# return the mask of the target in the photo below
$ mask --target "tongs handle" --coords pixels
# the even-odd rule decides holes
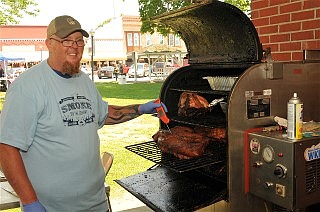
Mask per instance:
[[[168,124],[170,120],[169,119],[167,116],[165,111],[163,107],[161,106],[157,108],[156,109],[157,113],[159,118],[166,124]],[[160,99],[158,99],[153,102],[157,103],[161,103]]]
[[[209,107],[212,107],[216,105],[220,102],[224,101],[226,98],[227,97],[221,97],[223,98],[215,99],[209,104]]]

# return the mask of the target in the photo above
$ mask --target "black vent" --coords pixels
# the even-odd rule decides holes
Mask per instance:
[[[313,160],[311,161],[307,161],[306,164],[306,192],[308,193],[312,193],[318,191],[320,191],[320,160]]]
[[[226,163],[226,143],[222,143],[214,142],[207,148],[208,150],[205,154],[199,157],[191,159],[180,159],[170,154],[163,153],[157,146],[153,140],[148,142],[126,146],[125,148],[138,155],[153,162],[166,167],[172,170],[180,173],[201,168],[211,165],[219,163]]]
[[[285,208],[278,205],[273,204],[272,211],[275,212],[290,212],[291,210]]]

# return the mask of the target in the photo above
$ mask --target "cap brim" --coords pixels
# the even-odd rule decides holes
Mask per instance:
[[[64,32],[66,31],[62,32],[58,32],[54,34],[61,38],[64,38],[68,36],[73,33],[78,31],[81,32],[84,37],[88,38],[89,36],[89,34],[84,30],[80,28],[78,29],[73,29],[72,31]]]

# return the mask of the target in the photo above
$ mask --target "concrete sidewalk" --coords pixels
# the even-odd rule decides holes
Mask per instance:
[[[153,211],[142,202],[138,199],[128,192],[126,192],[126,193],[122,198],[118,199],[110,199],[112,210],[114,212],[151,212]]]

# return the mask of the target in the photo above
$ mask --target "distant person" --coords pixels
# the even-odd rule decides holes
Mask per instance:
[[[123,64],[121,62],[118,64],[119,74],[122,75],[123,75]]]
[[[187,54],[183,59],[183,66],[189,66],[189,54]]]
[[[6,80],[2,79],[0,81],[0,91],[4,91],[3,92],[7,90],[6,84]],[[0,78],[6,77],[5,76],[5,72],[3,68],[2,67],[1,65],[0,67]]]
[[[147,103],[124,106],[111,105],[104,101],[90,78],[84,73],[80,71],[80,62],[83,54],[85,43],[84,37],[89,37],[88,33],[82,29],[80,23],[72,17],[64,15],[54,18],[50,23],[47,29],[46,45],[49,51],[49,58],[27,70],[18,78],[12,84],[8,90],[1,114],[0,137],[0,165],[7,179],[19,197],[22,204],[22,211],[27,212],[63,212],[86,211],[105,212],[109,210],[104,186],[105,174],[100,159],[100,143],[98,130],[105,125],[111,125],[121,123],[135,118],[143,114],[154,113],[156,108],[164,104],[157,104],[152,101]]]
[[[116,81],[118,80],[119,70],[116,66],[114,69],[114,74]]]
[[[123,69],[123,73],[126,75],[127,74],[130,67],[128,65],[124,65]]]
[[[4,77],[5,75],[4,68],[3,70],[2,66],[0,66],[0,77]]]

